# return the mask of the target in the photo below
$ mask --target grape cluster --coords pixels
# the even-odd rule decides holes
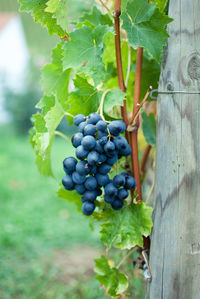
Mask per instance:
[[[115,120],[108,124],[103,120],[99,114],[95,113],[92,113],[87,117],[81,114],[76,115],[74,118],[74,124],[78,126],[79,132],[74,134],[72,138],[72,144],[76,149],[75,153],[77,158],[71,157],[66,158],[63,162],[63,166],[66,174],[63,179],[62,182],[66,190],[76,190],[77,193],[81,195],[82,205],[82,213],[88,216],[92,214],[95,209],[95,199],[102,194],[102,186],[104,189],[104,198],[105,202],[110,203],[113,209],[120,210],[123,206],[123,200],[128,197],[128,190],[134,189],[136,185],[135,179],[126,172],[117,175],[111,180],[108,174],[110,172],[111,168],[121,157],[130,155],[131,149],[125,138],[119,135],[127,130],[124,122],[120,120]]]

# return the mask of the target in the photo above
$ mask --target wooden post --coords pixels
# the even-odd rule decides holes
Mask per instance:
[[[151,241],[150,258],[150,266],[152,274],[152,280],[148,285],[146,299],[200,299],[200,293],[200,95],[167,94],[159,96],[157,106],[157,142],[156,165],[156,182],[154,196],[155,200],[153,217],[154,225]],[[200,91],[200,0],[170,0],[169,16],[175,19],[168,27],[168,31],[171,37],[167,42],[162,67],[159,85],[159,90]]]

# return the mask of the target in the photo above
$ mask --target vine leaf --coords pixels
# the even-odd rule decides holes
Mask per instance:
[[[76,69],[78,74],[84,73],[85,74],[92,77],[96,85],[97,85],[102,81],[105,76],[105,66],[102,59],[103,57],[103,51],[104,47],[103,42],[103,36],[111,29],[107,26],[103,25],[99,25],[94,28],[88,27],[77,28],[74,32],[70,33],[70,40],[65,43],[63,49],[64,49],[63,58],[63,65],[64,69],[72,68]]]
[[[31,13],[33,17],[35,22],[40,22],[42,26],[43,27],[47,28],[48,31],[50,35],[56,34],[61,38],[68,38],[68,34],[65,27],[64,30],[57,21],[55,17],[54,13],[50,13],[45,11],[47,7],[47,4],[48,0],[36,0],[32,1],[28,0],[18,0],[18,1],[20,5],[20,11],[30,12]]]
[[[99,106],[101,95],[101,93],[92,85],[88,83],[87,79],[77,75],[75,79],[72,81],[74,81],[75,91],[71,92],[68,99],[67,103],[68,107],[67,111],[71,114],[74,115],[81,113],[86,115],[97,110]],[[73,118],[69,117],[68,118],[69,123],[72,123],[72,119]]]
[[[58,100],[65,110],[66,106],[66,104],[68,93],[68,88],[70,76],[71,69],[65,70],[67,71],[63,71],[62,63],[63,53],[62,45],[58,44],[56,48],[52,51],[52,61],[51,63],[44,66],[41,72],[42,72],[42,77],[41,81],[45,95],[50,96],[48,95],[53,95],[57,96]]]
[[[104,255],[100,257],[101,258],[95,259],[95,269],[94,269],[97,274],[95,278],[103,285],[107,288],[107,293],[112,296],[114,297],[118,297],[126,290],[128,286],[128,282],[127,277],[116,268],[109,265],[109,262]]]
[[[116,88],[107,93],[105,98],[104,101],[104,111],[107,115],[108,114],[110,113],[114,106],[118,105],[123,106],[123,100],[125,99],[126,95],[127,94],[123,92],[118,88]]]
[[[165,26],[173,20],[159,10],[154,3],[149,3],[145,0],[130,0],[127,5],[126,12],[122,13],[123,27],[126,30],[128,39],[132,47],[136,49],[138,46],[143,47],[159,62],[161,58],[163,49],[165,42],[166,38],[169,37]]]
[[[139,202],[141,203],[126,206],[118,211],[110,211],[108,219],[102,224],[101,229],[101,239],[104,244],[110,249],[112,244],[121,249],[130,249],[137,245],[143,247],[143,235],[147,236],[150,234],[152,226],[152,222],[151,218],[152,208],[147,206],[144,202]]]
[[[151,113],[148,115],[144,112],[142,112],[142,120],[143,118],[142,127],[143,132],[146,142],[152,146],[155,146],[156,144],[156,122],[155,117],[153,113]]]
[[[54,16],[53,17],[57,19],[57,24],[61,26],[67,33],[68,29],[67,14],[67,12],[66,3],[67,5],[66,0],[49,0],[46,4],[47,8],[46,6],[45,12],[50,13]]]
[[[42,79],[44,95],[36,107],[42,110],[41,112],[33,115],[32,119],[34,127],[31,131],[31,142],[36,154],[36,164],[40,172],[46,175],[53,175],[51,164],[51,149],[55,134],[55,131],[65,114],[64,108],[67,106],[66,101],[67,103],[68,87],[70,74],[70,70],[64,71],[63,73],[62,64],[62,49],[61,44],[58,44],[56,48],[52,52],[52,62],[44,67],[42,71]]]
[[[92,26],[93,28],[99,25],[105,25],[112,26],[113,24],[113,23],[110,18],[108,14],[103,14],[98,10],[96,6],[94,6],[91,13],[86,13],[80,18],[80,22],[81,22],[87,26]]]
[[[75,191],[69,191],[65,190],[63,186],[61,185],[60,184],[59,190],[57,192],[58,196],[63,199],[68,200],[68,201],[76,204],[78,211],[81,211],[81,208],[82,204],[80,195]]]
[[[149,1],[152,2],[156,3],[157,7],[162,11],[164,11],[165,7],[166,8],[168,1],[169,0],[153,0]]]

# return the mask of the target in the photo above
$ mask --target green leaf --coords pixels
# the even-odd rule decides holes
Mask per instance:
[[[118,88],[116,88],[107,93],[104,100],[104,112],[107,114],[109,114],[113,108],[114,107],[117,105],[123,106],[123,100],[125,99],[126,95],[127,94],[123,92]]]
[[[56,18],[57,22],[57,24],[61,26],[67,33],[68,29],[67,14],[67,12],[66,3],[67,5],[66,0],[49,0],[46,4],[47,6],[45,10],[45,12],[50,13]]]
[[[166,8],[168,1],[169,0],[151,0],[150,2],[156,3],[156,6],[161,10],[159,11],[164,11],[165,7]]]
[[[95,278],[103,285],[104,285],[107,290],[107,293],[111,296],[115,297],[119,297],[127,288],[128,286],[128,282],[127,277],[116,268],[109,265],[109,262],[104,255],[100,257],[101,258],[95,259],[95,269],[94,269],[97,274]]]
[[[143,133],[147,143],[151,145],[151,146],[155,146],[156,144],[156,122],[155,117],[153,113],[151,113],[148,115],[144,112],[142,112],[142,120],[143,118],[142,127]]]
[[[114,245],[119,248],[124,249],[130,249],[137,245],[143,247],[143,235],[147,236],[150,234],[152,226],[152,222],[151,218],[152,208],[147,206],[144,202],[141,202],[137,204],[128,205],[118,211],[114,211],[110,210],[108,214],[109,216],[105,223],[101,227],[101,239],[104,244],[110,249],[112,245]]]
[[[60,198],[67,200],[70,202],[75,203],[77,206],[78,211],[81,211],[81,208],[82,204],[80,195],[75,191],[69,191],[65,190],[63,186],[61,184],[60,187],[57,193]]]
[[[18,0],[18,1],[20,5],[20,11],[30,12],[31,13],[33,17],[35,22],[40,22],[42,26],[43,27],[47,28],[48,31],[50,35],[57,34],[60,38],[64,38],[68,37],[68,35],[67,31],[60,26],[59,21],[57,23],[56,16],[52,13],[46,12],[47,4],[48,0],[31,0],[33,1],[27,0]]]
[[[96,6],[94,6],[91,13],[86,13],[80,18],[80,22],[81,22],[86,25],[91,25],[93,28],[98,26],[99,25],[105,25],[112,26],[113,24],[113,23],[108,14],[103,14],[98,10]]]
[[[92,112],[93,112],[97,111],[98,107],[99,107],[101,94],[94,86],[88,83],[87,79],[86,79],[82,77],[78,76],[72,81],[74,81],[75,91],[71,92],[69,98],[67,102],[68,106],[67,112],[73,115],[75,115],[81,113],[87,115]],[[68,122],[72,123],[72,118],[68,118]]]
[[[105,68],[104,64],[102,60],[103,56],[103,48],[104,50],[103,39],[104,35],[110,30],[108,26],[97,25],[94,29],[90,27],[85,27],[79,28],[70,34],[70,40],[66,42],[64,46],[63,61],[63,65],[64,69],[75,68],[78,74],[84,73],[85,74],[92,77],[96,85],[100,83],[105,76]]]
[[[122,13],[123,27],[127,32],[127,36],[130,43],[133,48],[143,47],[158,61],[160,61],[165,43],[166,38],[169,36],[166,30],[166,25],[173,20],[167,16],[158,9],[154,3],[149,3],[145,0],[130,0],[127,5],[127,12]]]
[[[57,98],[60,103],[63,107],[64,108],[66,108],[66,104],[68,93],[68,88],[71,70],[70,69],[63,71],[62,63],[63,53],[62,45],[58,44],[56,48],[52,51],[52,62],[43,67],[42,72],[42,77],[41,81],[45,95],[49,96],[52,95],[57,96]]]

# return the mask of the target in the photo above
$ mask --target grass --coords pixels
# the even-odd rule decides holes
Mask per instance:
[[[56,180],[44,177],[38,173],[34,163],[34,155],[27,137],[16,136],[10,127],[0,127],[0,170],[0,208],[1,212],[0,223],[1,234],[0,235],[0,298],[48,298],[68,298],[72,299],[81,298],[105,298],[103,291],[99,289],[98,283],[94,280],[90,269],[88,275],[83,275],[85,269],[81,268],[82,261],[81,256],[83,249],[87,252],[91,247],[94,253],[99,250],[100,244],[96,234],[90,230],[87,219],[79,213],[76,212],[76,208],[68,202],[58,198],[56,194],[58,184],[63,176],[62,161],[65,157],[74,153],[69,144],[57,137],[53,151],[54,170],[56,175]],[[75,272],[75,278],[70,271],[66,274],[66,269],[62,265],[67,264],[68,269],[74,269],[73,265],[79,256],[80,261],[80,271]],[[88,257],[82,256],[91,264],[91,253],[88,251]],[[58,255],[62,263],[57,263]],[[74,251],[75,256],[71,255]],[[69,255],[71,260],[68,260]]]

